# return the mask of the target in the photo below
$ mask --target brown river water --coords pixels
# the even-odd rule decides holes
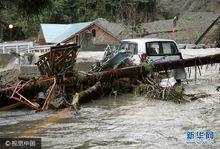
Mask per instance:
[[[202,72],[203,75],[199,77],[196,83],[192,80],[184,84],[186,94],[194,94],[200,92],[205,92],[212,95],[211,96],[191,102],[177,104],[169,101],[154,100],[136,96],[132,94],[121,95],[116,98],[112,97],[105,97],[80,106],[79,116],[68,110],[61,111],[54,111],[50,110],[42,112],[31,111],[23,109],[0,113],[0,137],[18,137],[25,134],[28,137],[40,137],[42,140],[42,148],[54,148],[58,149],[65,148],[150,148],[154,149],[163,148],[168,149],[175,148],[179,149],[184,148],[216,148],[216,149],[220,148],[220,92],[216,92],[216,86],[220,85],[219,71],[215,65],[207,71],[203,67]],[[187,131],[192,131],[196,132],[200,131],[204,132],[209,131],[214,131],[214,144],[200,145],[187,144]]]

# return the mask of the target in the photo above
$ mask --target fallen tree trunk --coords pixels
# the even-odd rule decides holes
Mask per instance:
[[[188,67],[203,65],[216,63],[220,63],[220,54],[215,54],[217,55],[213,55],[201,57],[192,58],[188,59],[184,59],[172,61],[160,62],[149,64],[145,64],[138,66],[134,66],[122,68],[114,69],[109,71],[105,71],[85,74],[78,76],[78,80],[80,80],[80,83],[85,84],[93,85],[94,83],[98,81],[103,82],[111,82],[117,79],[125,77],[132,78],[139,78],[150,73],[151,72],[157,72],[165,70],[181,68]],[[75,75],[72,73],[67,73],[66,76],[67,78]]]
[[[90,96],[94,95],[94,93],[98,91],[100,88],[101,90],[101,83],[99,82],[98,81],[95,85],[79,93],[76,93],[74,97],[73,98],[71,105],[74,106],[75,106],[80,102],[82,102],[82,100],[89,97]]]
[[[187,67],[197,66],[202,65],[218,63],[220,63],[220,54],[215,54],[217,55],[211,55],[202,57],[198,57],[186,59],[171,61],[164,62],[160,62],[154,63],[154,70],[157,71],[172,69]]]

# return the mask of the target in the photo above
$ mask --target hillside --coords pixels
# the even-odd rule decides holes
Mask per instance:
[[[142,29],[139,34],[145,37],[171,38],[181,43],[194,43],[199,37],[206,29],[220,14],[220,0],[184,0],[186,1],[178,0],[162,0],[158,1],[157,8],[157,17],[158,21],[155,21],[147,23],[142,23]],[[204,38],[200,43],[210,44],[215,42],[216,38],[219,38],[217,34],[217,30],[219,23],[217,23]],[[173,17],[178,13],[180,14],[179,19],[177,22],[176,32],[173,34],[172,29]]]
[[[180,0],[160,0],[156,2],[158,2],[157,7],[162,14],[168,14],[168,18],[169,17],[178,13],[179,13],[182,15],[183,15],[190,12],[210,12],[219,13],[220,11],[220,0],[184,0],[186,1]]]

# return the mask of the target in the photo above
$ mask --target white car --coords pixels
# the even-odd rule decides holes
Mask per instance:
[[[122,40],[122,43],[119,45],[118,50],[121,51],[130,51],[132,54],[131,59],[134,63],[138,65],[142,63],[143,62],[152,63],[157,62],[177,60],[182,59],[182,56],[179,49],[177,44],[175,41],[167,39],[144,38],[143,38],[138,38],[140,39],[130,39]],[[163,87],[173,86],[176,82],[179,82],[186,79],[186,75],[185,70],[184,68],[181,69],[169,70],[169,78],[163,78],[159,84]],[[166,73],[163,71],[159,73],[161,74],[159,75]]]

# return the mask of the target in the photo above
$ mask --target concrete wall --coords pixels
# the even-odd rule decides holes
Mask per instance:
[[[0,54],[0,69],[3,68],[7,67],[8,65],[16,61],[16,58],[13,56],[9,54]]]
[[[24,76],[31,76],[29,77],[38,76],[40,75],[40,71],[39,73],[38,68],[36,65],[33,64],[37,61],[39,55],[35,54],[33,56],[33,60],[32,58],[31,64],[26,61],[25,63],[23,60],[20,60],[21,65],[19,65],[19,58],[14,56],[15,55],[7,54],[0,54],[0,75],[2,78],[0,81],[1,82],[2,80],[3,84],[8,83],[12,83],[16,82],[17,78],[19,75]],[[26,58],[28,57],[24,56],[25,59],[28,59]]]

